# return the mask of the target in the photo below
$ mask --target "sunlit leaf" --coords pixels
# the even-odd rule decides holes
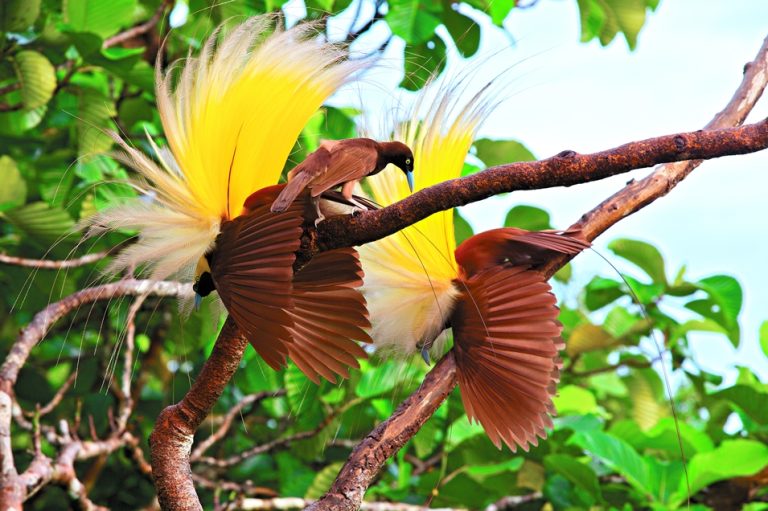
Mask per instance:
[[[558,395],[554,397],[553,401],[557,410],[560,415],[565,415],[569,413],[578,414],[596,413],[598,406],[595,397],[589,390],[573,385],[567,385],[559,389]]]
[[[633,263],[643,270],[646,274],[650,276],[653,282],[666,284],[666,277],[664,260],[660,252],[654,246],[642,241],[623,238],[612,240],[607,247],[617,255]]]
[[[17,53],[14,57],[16,72],[21,86],[20,91],[22,102],[26,109],[34,109],[45,105],[53,95],[56,85],[56,76],[54,67],[46,57],[40,53],[30,50],[25,50]]]
[[[19,171],[14,160],[8,156],[0,156],[0,177],[2,175],[3,185],[0,189],[0,212],[8,210],[24,204],[26,200],[27,190],[26,183]]]
[[[64,0],[63,10],[64,14],[64,19],[75,31],[96,33],[99,37],[105,38],[116,33],[119,29],[132,23],[132,16],[137,6],[136,0],[111,0],[107,2],[99,0]]]
[[[441,22],[439,16],[441,12],[441,4],[437,2],[431,2],[419,0],[390,0],[388,4],[389,10],[385,18],[393,34],[403,38],[409,45],[422,45],[434,38],[434,32]],[[406,53],[406,62],[409,58],[408,51]]]
[[[570,335],[566,344],[566,350],[569,356],[573,357],[578,354],[608,347],[615,342],[614,338],[600,326],[586,323],[576,326]]]
[[[494,140],[484,138],[474,141],[477,157],[489,167],[521,161],[533,161],[536,159],[532,152],[521,143],[513,140]]]

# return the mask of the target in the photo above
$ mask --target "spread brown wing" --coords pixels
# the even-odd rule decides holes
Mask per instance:
[[[321,377],[335,383],[337,374],[347,379],[349,375],[348,367],[359,367],[357,358],[366,356],[365,351],[354,341],[373,342],[365,330],[370,327],[365,299],[357,288],[362,285],[363,272],[357,252],[352,247],[319,253],[295,275],[293,283],[293,308],[291,312],[293,343],[287,345],[289,356],[304,373],[314,382],[319,383]]]
[[[378,161],[378,153],[375,143],[369,139],[349,139],[336,142],[330,154],[330,160],[327,171],[323,174],[316,177],[309,186],[313,197],[317,196],[328,190],[348,181],[362,179],[375,169]]]
[[[548,427],[553,425],[547,413],[553,412],[552,398],[559,376],[560,362],[558,351],[563,347],[560,339],[561,325],[557,320],[558,310],[549,286],[540,274],[526,267],[496,266],[475,275],[468,280],[459,282],[463,295],[452,318],[457,374],[462,399],[468,417],[479,422],[495,445],[500,448],[502,441],[514,451],[518,445],[527,451],[530,444],[536,445],[539,437],[544,438]]]
[[[294,254],[299,248],[302,229],[301,205],[291,206],[286,212],[272,214],[267,203],[254,206],[249,213],[222,224],[220,234],[216,241],[216,249],[211,257],[212,275],[218,292],[226,308],[254,348],[270,366],[276,369],[284,365],[288,350],[286,346],[291,342],[290,329],[292,322],[288,309],[292,306],[292,286]]]
[[[331,160],[331,155],[329,151],[325,146],[321,145],[317,150],[311,153],[298,165],[288,173],[288,183],[278,196],[272,205],[271,212],[278,212],[285,211],[288,207],[305,188],[315,179],[322,176],[327,172],[329,164]]]
[[[550,260],[551,252],[575,255],[590,247],[590,243],[581,237],[580,231],[543,231],[533,232],[512,228],[500,229],[506,232],[507,247],[506,252],[509,259],[514,265],[527,264],[538,266]]]

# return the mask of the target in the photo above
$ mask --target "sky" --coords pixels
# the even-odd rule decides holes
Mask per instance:
[[[619,35],[606,49],[597,42],[579,43],[579,19],[576,1],[541,0],[532,8],[514,10],[505,22],[506,33],[484,22],[479,56],[466,62],[453,53],[448,60],[449,72],[470,69],[480,83],[493,77],[501,67],[513,65],[509,97],[484,123],[479,136],[521,140],[540,159],[568,149],[586,153],[607,149],[630,141],[701,128],[727,103],[741,80],[743,65],[754,58],[768,32],[768,2],[761,0],[736,0],[728,3],[694,0],[662,0],[656,12],[649,15],[634,52]],[[758,342],[759,325],[768,318],[768,244],[763,223],[768,216],[768,150],[761,153],[707,161],[670,194],[621,222],[596,240],[595,247],[608,256],[607,241],[621,237],[640,239],[658,246],[665,258],[670,279],[683,264],[691,281],[715,274],[735,275],[745,291],[741,317],[742,339],[738,350],[722,335],[698,333],[689,336],[695,360],[708,371],[724,375],[726,384],[737,378],[736,365],[746,365],[768,382],[768,361]],[[642,178],[649,170],[639,170],[599,182],[564,188],[506,194],[461,209],[477,232],[502,225],[506,212],[516,204],[532,204],[548,210],[556,227],[566,227],[606,197],[620,189],[629,178]],[[382,60],[382,65],[365,75],[365,84],[334,99],[339,103],[355,103],[355,98],[365,97],[365,108],[372,112],[391,104],[393,93],[401,78],[402,44],[395,41]],[[575,277],[585,283],[595,274],[616,277],[596,254],[584,253],[574,262]],[[752,122],[768,116],[768,98],[763,99],[749,118]],[[633,273],[632,265],[611,257],[623,272]]]

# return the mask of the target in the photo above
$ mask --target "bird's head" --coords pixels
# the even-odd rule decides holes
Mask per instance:
[[[414,158],[412,150],[406,144],[396,141],[391,142],[386,142],[382,143],[382,153],[388,162],[400,168],[404,173],[408,182],[409,188],[412,193],[414,189],[414,180],[413,176],[414,162]]]
[[[208,296],[211,292],[215,290],[215,284],[212,277],[210,266],[207,256],[202,256],[198,262],[196,269],[193,286],[193,289],[195,293],[195,309],[197,310],[201,303],[203,297]]]

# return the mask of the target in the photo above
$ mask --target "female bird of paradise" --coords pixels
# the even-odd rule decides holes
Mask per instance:
[[[560,326],[556,301],[544,277],[534,269],[555,252],[575,254],[589,245],[567,233],[545,232],[534,233],[518,229],[499,229],[475,235],[456,248],[452,209],[431,216],[388,238],[363,246],[360,251],[366,277],[363,289],[371,313],[372,337],[378,346],[409,354],[421,349],[426,360],[428,350],[447,328],[452,328],[459,387],[468,418],[478,421],[498,448],[503,442],[514,450],[518,446],[526,449],[546,435],[546,428],[552,425],[548,414],[553,412],[552,398],[559,373]],[[456,103],[457,89],[442,89],[422,121],[415,117],[403,125],[395,136],[414,149],[416,190],[459,177],[480,122],[493,107],[492,88],[486,87],[462,108]],[[406,197],[408,192],[403,183],[384,172],[368,179],[374,200],[384,206]]]
[[[311,379],[346,374],[346,365],[356,365],[355,356],[365,356],[354,340],[370,341],[363,329],[368,323],[364,300],[357,289],[362,282],[359,261],[354,250],[333,251],[294,274],[292,267],[305,219],[302,201],[278,215],[268,212],[275,190],[258,192],[245,203],[254,192],[276,184],[300,132],[322,103],[362,65],[346,60],[344,50],[313,37],[311,23],[285,30],[275,29],[275,17],[263,16],[249,19],[222,36],[218,32],[208,39],[197,58],[187,58],[181,69],[162,72],[158,63],[156,74],[157,103],[168,146],[160,148],[150,139],[157,161],[115,137],[124,152],[122,157],[142,178],[134,183],[143,197],[107,209],[86,220],[89,235],[118,228],[138,231],[138,241],[121,252],[109,269],[137,268],[155,279],[174,278],[194,281],[210,290],[216,287],[225,306],[259,354],[275,369],[285,363],[286,356],[292,356]],[[296,316],[314,303],[325,304],[313,315]],[[344,303],[336,308],[327,306],[341,296]]]

